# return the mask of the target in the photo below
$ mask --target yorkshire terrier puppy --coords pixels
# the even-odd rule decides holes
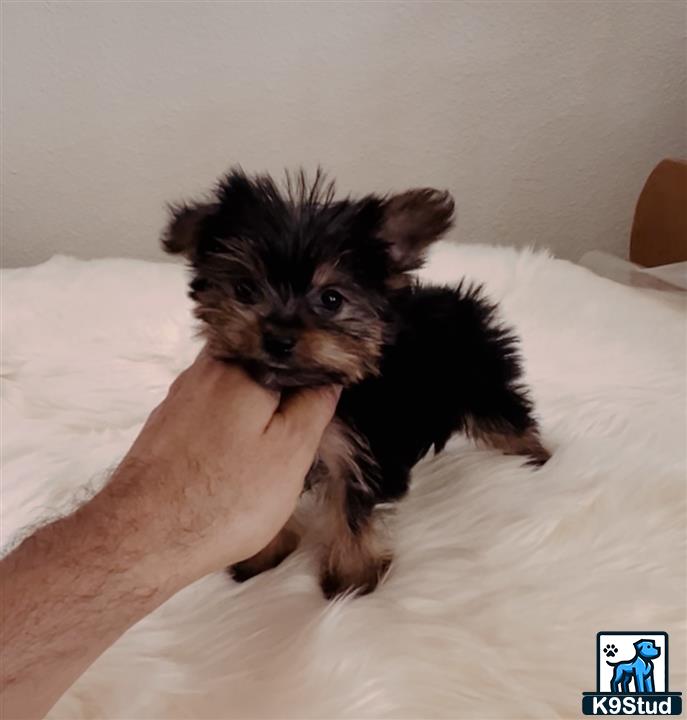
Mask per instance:
[[[427,247],[442,236],[452,224],[454,204],[449,193],[425,188],[385,197],[371,195],[356,199],[334,199],[334,186],[320,174],[309,184],[302,173],[289,181],[283,192],[269,176],[248,177],[242,170],[232,170],[219,184],[209,201],[177,206],[162,241],[167,252],[184,254],[192,267],[191,295],[210,349],[216,357],[240,364],[259,383],[278,390],[335,383],[344,387],[334,421],[328,426],[305,486],[321,488],[328,536],[320,571],[321,588],[327,598],[352,588],[364,593],[374,590],[392,558],[375,525],[374,506],[401,498],[407,492],[411,468],[432,448],[439,453],[453,433],[461,432],[496,449],[527,457],[530,464],[542,465],[550,456],[541,443],[531,401],[521,381],[521,367],[515,336],[495,319],[495,306],[484,300],[478,287],[462,284],[455,287],[420,287],[411,273],[421,266]],[[288,525],[257,555],[229,569],[239,582],[279,564],[298,544],[298,534]]]

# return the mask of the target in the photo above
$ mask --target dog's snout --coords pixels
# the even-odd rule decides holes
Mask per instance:
[[[263,334],[263,346],[266,352],[270,354],[273,358],[283,359],[290,356],[296,344],[296,338],[291,334],[267,332]]]

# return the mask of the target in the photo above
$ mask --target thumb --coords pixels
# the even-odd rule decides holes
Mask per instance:
[[[297,435],[305,445],[310,445],[314,453],[325,429],[333,417],[341,392],[341,386],[325,386],[316,388],[304,388],[283,399],[273,418],[272,422],[281,422],[285,427],[287,433]]]

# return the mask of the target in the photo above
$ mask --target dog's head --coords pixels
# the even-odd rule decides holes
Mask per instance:
[[[634,643],[634,646],[638,655],[644,659],[653,659],[659,657],[661,650],[655,646],[655,644],[653,640],[642,639]]]
[[[452,224],[453,201],[448,193],[425,188],[387,197],[369,196],[356,200],[334,198],[334,187],[320,174],[309,184],[302,173],[288,181],[283,192],[269,176],[250,177],[235,169],[221,181],[208,202],[177,206],[162,241],[167,252],[184,254],[193,267],[191,294],[213,355],[241,363],[261,384],[276,387],[338,383],[349,384],[377,371],[382,345],[389,335],[389,296],[410,282],[409,272],[421,266],[427,246],[442,235]]]

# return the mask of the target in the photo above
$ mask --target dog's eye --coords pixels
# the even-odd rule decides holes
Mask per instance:
[[[257,287],[251,280],[239,280],[234,285],[234,294],[239,301],[246,304],[254,302],[257,292]]]
[[[326,289],[321,293],[320,299],[323,307],[330,312],[334,312],[340,308],[344,299],[341,293],[333,289]]]

